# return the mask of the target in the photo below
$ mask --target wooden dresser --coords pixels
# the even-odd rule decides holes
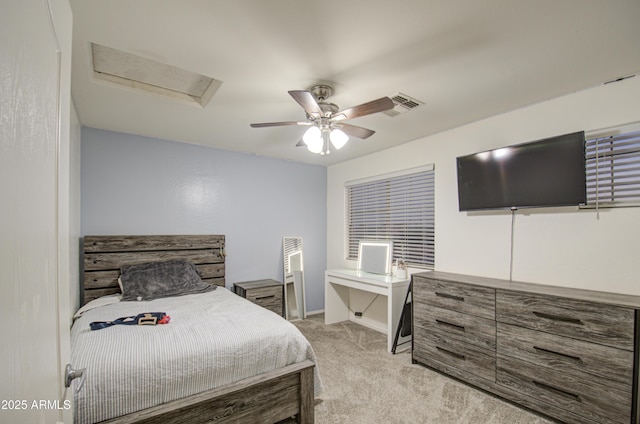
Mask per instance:
[[[560,421],[578,424],[613,423],[638,423],[638,344],[640,340],[636,327],[640,297],[509,281],[439,272],[413,274],[413,345],[412,362],[422,364]]]
[[[270,279],[259,280],[235,283],[234,288],[236,294],[249,300],[284,317],[284,313],[283,290],[284,286],[282,282]]]

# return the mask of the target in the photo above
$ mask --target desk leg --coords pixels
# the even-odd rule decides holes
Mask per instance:
[[[404,306],[405,299],[408,288],[408,283],[393,287],[390,291],[388,298],[387,336],[388,346],[388,351],[391,352],[393,348],[393,342]],[[399,344],[407,340],[409,337],[400,337],[398,341]]]
[[[349,297],[349,288],[347,287],[334,284],[329,281],[325,281],[325,324],[329,324],[349,320],[349,311],[348,307]]]

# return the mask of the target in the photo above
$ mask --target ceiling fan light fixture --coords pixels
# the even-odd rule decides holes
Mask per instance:
[[[299,125],[310,126],[296,146],[302,146],[306,145],[309,151],[323,155],[331,153],[331,146],[337,150],[342,148],[348,142],[350,137],[365,139],[373,135],[375,131],[349,124],[336,123],[340,121],[369,115],[388,110],[394,108],[394,101],[388,97],[384,97],[355,106],[340,111],[337,105],[325,101],[332,93],[332,88],[327,85],[317,85],[308,90],[292,90],[287,93],[305,110],[307,122],[296,122],[292,121],[280,122],[250,123],[251,128]]]
[[[330,139],[332,144],[335,148],[339,150],[340,149],[346,144],[349,139],[349,138],[346,133],[340,129],[336,128],[330,132]]]
[[[303,138],[304,143],[307,145],[308,150],[314,153],[319,153],[322,151],[324,142],[323,141],[321,130],[317,126],[312,126],[304,133]]]
[[[317,143],[318,140],[321,140],[321,133],[320,129],[316,126],[310,126],[305,132],[303,136],[303,140],[307,146]]]
[[[323,143],[324,145],[322,138],[318,138],[313,142],[307,145],[308,150],[313,153],[322,153],[323,147]]]

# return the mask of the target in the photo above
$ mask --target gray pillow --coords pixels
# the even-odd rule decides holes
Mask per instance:
[[[202,293],[214,290],[216,286],[210,285],[202,281],[194,264],[185,260],[171,260],[162,262],[153,262],[121,267],[122,301],[150,300],[159,298],[197,293]]]

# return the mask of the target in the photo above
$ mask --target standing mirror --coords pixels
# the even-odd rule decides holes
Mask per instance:
[[[290,320],[306,318],[306,312],[304,290],[303,242],[301,237],[283,237],[284,284],[285,318]]]

